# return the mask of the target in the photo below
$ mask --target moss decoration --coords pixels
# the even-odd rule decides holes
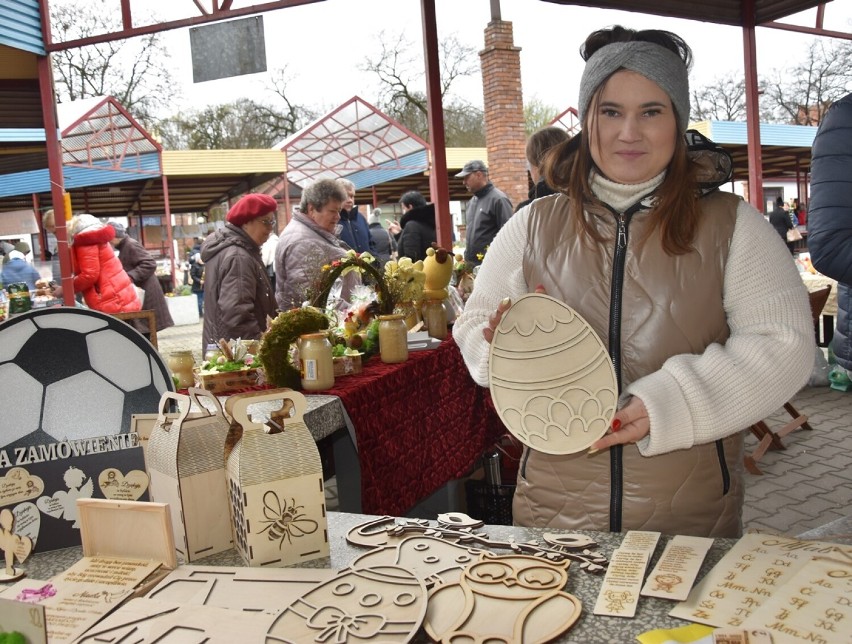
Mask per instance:
[[[311,305],[322,310],[326,308],[329,293],[335,281],[342,275],[352,270],[367,274],[373,279],[376,285],[379,314],[393,314],[394,306],[384,275],[371,263],[373,259],[369,253],[359,254],[350,251],[342,259],[336,260],[327,267],[323,267],[323,276],[318,295],[311,301]]]
[[[301,376],[299,367],[291,362],[290,348],[300,335],[326,330],[330,325],[328,317],[319,309],[308,307],[281,312],[272,322],[269,328],[262,337],[258,358],[265,371],[267,381],[279,387],[301,388]]]

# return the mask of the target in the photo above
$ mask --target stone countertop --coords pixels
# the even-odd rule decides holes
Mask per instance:
[[[584,606],[580,620],[557,642],[630,642],[641,633],[657,628],[672,628],[689,624],[685,621],[667,616],[675,603],[657,598],[641,597],[636,616],[632,619],[592,615],[592,611],[604,576],[583,571],[574,563],[569,570],[569,581],[565,590],[579,598]],[[355,526],[377,518],[369,515],[329,512],[330,557],[320,559],[305,563],[302,567],[339,569],[346,567],[355,556],[364,552],[362,548],[350,546],[346,541],[346,533]],[[80,547],[32,555],[22,566],[30,578],[46,580],[69,567],[83,555]],[[493,539],[523,541],[541,538],[545,530],[502,526],[485,526],[480,530]],[[732,539],[717,539],[707,555],[699,575],[699,580],[710,570],[736,541]],[[234,549],[194,562],[194,565],[240,566],[244,564]],[[597,541],[601,552],[609,559],[612,553],[621,543],[624,535],[608,533],[586,533]],[[663,551],[667,538],[662,537],[648,570]],[[422,633],[416,641],[428,641]]]

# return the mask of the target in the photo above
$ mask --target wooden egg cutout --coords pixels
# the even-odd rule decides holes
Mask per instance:
[[[503,316],[495,331],[490,351],[490,385],[492,398],[499,416],[509,431],[525,445],[542,452],[552,454],[570,454],[584,450],[606,433],[617,407],[618,391],[614,369],[605,346],[586,320],[564,303],[544,294],[527,294],[516,301]]]

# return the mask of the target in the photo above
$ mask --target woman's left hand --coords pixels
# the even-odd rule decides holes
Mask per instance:
[[[618,444],[636,443],[650,433],[650,423],[647,411],[643,401],[634,395],[627,404],[614,415],[611,425],[611,432],[591,445],[591,449],[596,451],[608,448]]]

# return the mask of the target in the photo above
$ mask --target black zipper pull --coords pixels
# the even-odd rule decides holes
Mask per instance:
[[[627,240],[625,218],[625,213],[620,213],[618,220],[618,243],[617,248],[622,251],[626,246]]]

